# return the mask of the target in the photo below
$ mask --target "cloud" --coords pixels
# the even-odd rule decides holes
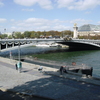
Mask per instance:
[[[29,19],[25,20],[25,23],[28,24],[32,24],[38,26],[36,25],[40,26],[38,25],[43,25],[45,23],[49,23],[49,20],[41,18],[27,18]]]
[[[75,19],[70,21],[70,23],[74,25],[74,23],[75,23],[79,24],[76,26],[78,26],[90,23],[93,21],[91,20],[87,20],[79,18],[80,19]]]
[[[65,7],[71,10],[72,9],[83,10],[92,9],[99,5],[100,5],[100,0],[56,0],[57,3],[59,8]]]
[[[53,7],[52,8],[52,4],[51,0],[14,0],[15,3],[20,5],[27,6],[32,6],[36,4],[37,4],[41,7],[45,9],[52,9]]]
[[[100,0],[14,0],[15,3],[20,5],[27,6],[32,6],[36,4],[38,4],[41,8],[48,9],[48,10],[53,9],[54,4],[55,5],[59,8],[60,8],[64,7],[70,10],[74,9],[79,10],[83,10],[92,9],[98,6],[99,4],[100,6]]]
[[[67,22],[67,21],[62,21],[58,19],[54,19],[54,20],[43,19],[43,18],[28,18],[27,20],[24,21],[26,24],[27,25],[31,27],[31,26],[34,26],[34,27],[39,27],[39,29],[43,29],[44,26],[46,30],[46,28],[50,28],[51,27],[51,31],[52,29],[56,29],[59,30],[60,28],[58,26]],[[65,29],[66,26],[63,27],[61,27],[61,29]],[[58,29],[57,28],[58,27]],[[57,27],[56,26],[57,26]],[[48,30],[48,29],[47,29]]]
[[[11,23],[9,24],[11,24],[9,29],[13,31],[28,31],[26,30],[30,31],[34,31],[32,30],[37,31],[42,31],[46,30],[44,31],[56,30],[60,31],[69,29],[70,28],[66,25],[66,21],[68,24],[68,21],[64,20],[63,21],[58,19],[51,20],[42,18],[28,18],[28,19],[20,21],[16,20],[12,21],[11,19]]]
[[[3,23],[7,21],[6,19],[2,18],[0,18],[0,23]]]
[[[48,9],[53,9],[53,8],[51,0],[38,0],[38,4],[43,8],[46,9],[50,10]]]
[[[58,30],[58,29],[61,31],[62,30],[63,31],[63,30],[69,30],[70,28],[69,26],[65,26],[65,25],[56,25],[56,26],[54,26],[54,30]],[[62,29],[64,29],[62,30]]]
[[[72,5],[70,4],[74,2],[74,0],[56,0],[58,4],[59,9],[60,8],[64,7],[68,7]]]
[[[9,20],[13,22],[16,20],[14,19]]]
[[[22,9],[22,11],[26,11],[31,12],[35,10],[33,9]]]
[[[2,7],[4,5],[0,0],[0,7]]]
[[[90,11],[86,11],[85,14],[90,14],[92,12]]]
[[[20,5],[27,6],[31,6],[37,3],[37,0],[14,0],[15,3]]]
[[[99,21],[96,23],[100,24],[100,21]]]
[[[18,20],[12,19],[9,21],[5,20],[7,19],[0,18],[0,22],[5,22],[7,21],[6,25],[5,23],[3,27],[3,24],[0,29],[2,30],[6,27],[8,30],[9,28],[8,32],[19,31],[21,32],[26,31],[45,31],[43,30],[48,31],[53,30],[57,31],[55,30],[60,31],[69,30],[73,30],[73,27],[74,23],[77,23],[77,26],[79,26],[90,23],[91,21],[92,20],[87,20],[83,19],[79,18],[81,19],[67,20],[63,20],[55,19],[51,20],[42,18],[36,18],[32,17],[34,18],[30,18],[23,20]],[[98,23],[100,23],[99,21]]]

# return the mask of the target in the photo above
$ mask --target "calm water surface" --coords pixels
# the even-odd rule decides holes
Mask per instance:
[[[66,64],[70,65],[74,60],[77,64],[78,65],[79,65],[83,63],[88,66],[91,67],[93,67],[93,75],[99,77],[100,77],[100,50],[83,51],[66,51],[68,50],[61,52],[63,51],[58,52],[59,50],[59,48],[47,48],[31,47],[27,47],[25,48],[21,48],[21,55],[29,55],[33,56],[32,55],[35,57],[36,55],[38,58],[47,61],[45,60],[55,61],[57,63],[64,64],[68,65]],[[9,52],[11,51],[5,51],[7,52],[2,52],[1,51],[0,56],[6,57],[9,56]],[[18,54],[18,50],[11,50],[12,54],[12,56],[17,56]]]

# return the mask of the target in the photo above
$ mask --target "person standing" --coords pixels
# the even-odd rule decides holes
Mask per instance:
[[[21,74],[22,65],[23,64],[19,61],[17,64],[19,74],[20,72]]]
[[[60,69],[60,73],[62,76],[63,72],[63,66],[61,66]]]
[[[16,70],[18,70],[17,63],[15,64]]]

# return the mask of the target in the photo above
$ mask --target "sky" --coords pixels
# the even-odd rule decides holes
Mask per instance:
[[[27,31],[48,31],[52,30],[56,31],[73,30],[74,23],[77,23],[78,28],[79,27],[85,24],[89,24],[100,25],[100,0],[0,0],[0,32],[3,33],[11,33],[14,31],[22,32]]]

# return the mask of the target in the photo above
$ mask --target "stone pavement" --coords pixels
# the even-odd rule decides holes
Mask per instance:
[[[42,98],[44,97],[32,96],[24,95],[16,93],[11,92],[7,92],[3,91],[0,90],[0,100],[50,100],[52,99]]]
[[[12,60],[5,58],[1,58],[0,56],[0,89],[3,91],[9,91],[17,93],[26,95],[30,95],[42,97],[49,98],[57,100],[99,100],[100,98],[100,79],[94,78],[84,78],[80,75],[76,75],[72,73],[65,74],[62,76],[61,77],[59,73],[57,68],[51,68],[49,67],[43,66],[43,71],[42,73],[38,71],[38,69],[39,65],[32,64],[28,63],[22,62],[23,70],[22,68],[22,73],[18,73],[15,67],[15,63],[18,63],[14,60]]]

